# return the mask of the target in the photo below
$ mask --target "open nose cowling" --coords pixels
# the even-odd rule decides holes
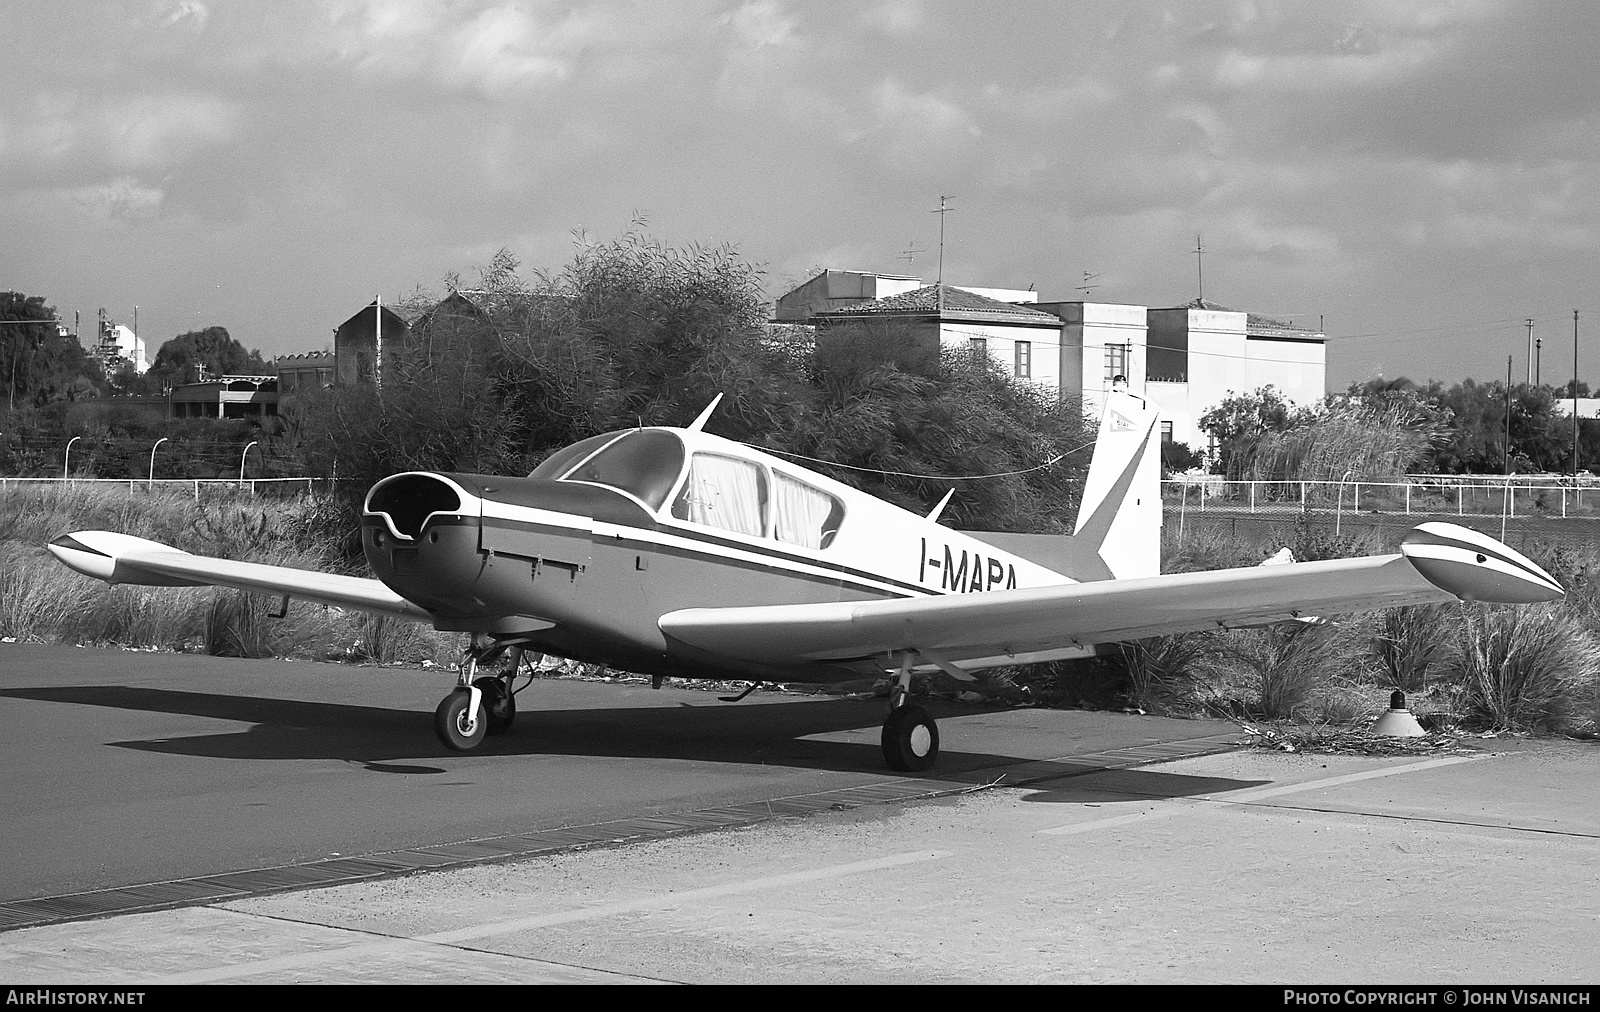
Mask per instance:
[[[402,543],[416,542],[429,522],[438,516],[455,518],[461,516],[464,506],[464,492],[454,483],[436,474],[412,472],[391,476],[375,484],[368,494],[364,508],[367,518],[382,520],[387,534]]]

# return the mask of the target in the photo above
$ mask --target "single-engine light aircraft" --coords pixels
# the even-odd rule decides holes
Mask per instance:
[[[230,587],[430,623],[437,629],[471,634],[455,687],[436,709],[436,730],[446,746],[464,752],[510,727],[515,714],[515,677],[528,650],[660,677],[833,683],[869,675],[893,677],[881,742],[887,765],[898,770],[926,770],[939,754],[938,726],[907,694],[914,674],[941,670],[962,681],[985,668],[1091,655],[1111,644],[1161,634],[1321,618],[1341,613],[1454,599],[1528,604],[1562,597],[1561,586],[1536,564],[1488,536],[1448,523],[1424,523],[1406,535],[1399,554],[1163,575],[1158,571],[1161,515],[1155,408],[1135,395],[1113,392],[1104,411],[1073,536],[960,532],[937,522],[944,504],[921,516],[780,458],[703,430],[716,401],[687,428],[643,427],[594,436],[554,453],[525,478],[429,472],[402,472],[377,482],[366,495],[361,538],[375,580],[198,556],[119,532],[83,531],[57,537],[48,547],[67,567],[115,584]]]

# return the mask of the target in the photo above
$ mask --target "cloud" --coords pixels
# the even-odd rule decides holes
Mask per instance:
[[[50,92],[36,95],[31,103],[0,116],[0,164],[9,164],[22,178],[55,179],[63,172],[69,175],[166,172],[204,150],[225,146],[234,138],[244,111],[239,104],[210,95],[191,93],[110,94],[88,99],[75,92]]]
[[[68,193],[73,202],[84,212],[93,217],[108,220],[124,220],[154,217],[160,210],[165,194],[162,189],[142,185],[134,177],[122,176],[104,184],[75,188]]]
[[[167,5],[161,21],[164,26],[180,26],[195,31],[203,30],[211,14],[207,4],[190,0],[184,1]]]
[[[570,8],[559,4],[489,4],[464,15],[453,9],[398,0],[363,0],[357,3],[337,3],[330,10],[331,35],[329,41],[337,62],[353,67],[361,76],[428,81],[442,87],[499,99],[572,78],[586,49],[610,45],[628,34],[616,9],[600,6]]]

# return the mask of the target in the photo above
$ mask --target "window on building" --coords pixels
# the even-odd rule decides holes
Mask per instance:
[[[1164,443],[1170,443],[1174,442],[1174,424],[1168,420],[1161,422],[1161,441]]]
[[[1104,378],[1108,389],[1114,377],[1127,375],[1127,344],[1108,344],[1105,348],[1105,373]]]
[[[1023,341],[1016,341],[1015,346],[1015,352],[1014,373],[1016,378],[1031,378],[1031,342]]]

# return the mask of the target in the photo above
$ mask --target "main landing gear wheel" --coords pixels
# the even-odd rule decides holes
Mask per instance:
[[[481,691],[482,695],[480,706],[487,716],[487,735],[498,735],[506,733],[511,727],[515,718],[515,696],[510,690],[507,680],[497,677],[486,676],[475,680],[472,684]]]
[[[939,747],[939,733],[935,722],[921,706],[907,703],[893,709],[883,725],[881,742],[885,759],[890,768],[899,771],[919,771],[929,769],[937,758]]]
[[[483,742],[490,725],[487,709],[481,702],[476,715],[470,714],[471,692],[463,686],[444,698],[436,709],[435,720],[436,732],[443,743],[452,750],[463,752],[472,751]]]

